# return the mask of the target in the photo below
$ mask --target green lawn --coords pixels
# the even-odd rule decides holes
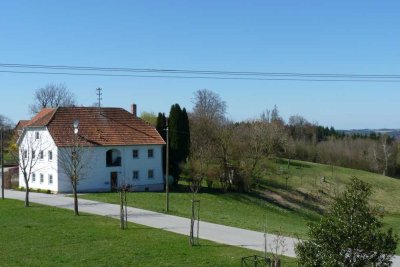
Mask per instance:
[[[280,231],[284,234],[297,237],[306,238],[307,230],[307,222],[319,222],[320,215],[329,205],[333,196],[344,189],[350,178],[355,176],[371,184],[373,191],[371,205],[383,207],[387,215],[384,219],[385,227],[392,227],[400,236],[400,193],[400,180],[364,171],[331,166],[298,161],[294,161],[288,171],[286,161],[284,161],[268,162],[263,178],[259,180],[257,189],[251,193],[221,193],[217,190],[211,190],[204,188],[198,193],[196,198],[201,200],[200,216],[202,220],[227,225],[259,231],[264,231],[265,221],[267,225],[267,231],[272,233]],[[129,193],[127,205],[159,212],[164,212],[165,202],[165,193],[141,192]],[[170,197],[170,213],[178,216],[189,217],[191,212],[191,193],[181,185],[179,192],[171,192]],[[119,196],[115,193],[84,194],[83,198],[118,204]],[[290,175],[286,186],[285,174]],[[396,253],[400,254],[400,245]]]
[[[240,257],[261,253],[241,248],[223,245],[203,240],[200,246],[190,247],[188,243],[188,237],[130,223],[127,231],[119,230],[119,221],[113,219],[92,215],[84,214],[78,217],[74,216],[72,212],[67,210],[32,204],[31,208],[24,208],[22,202],[13,200],[0,200],[0,266],[240,266]],[[284,258],[283,266],[297,266],[294,259]]]
[[[307,221],[314,221],[318,220],[318,216],[313,212],[305,210],[293,210],[275,205],[255,195],[234,193],[198,193],[196,199],[200,199],[200,219],[206,221],[259,231],[263,231],[266,222],[268,232],[276,232],[280,230],[286,234],[294,236],[298,235],[304,237],[306,233],[306,227]],[[127,197],[128,205],[158,212],[164,212],[165,202],[165,193],[143,192],[129,193]],[[190,217],[191,213],[191,193],[178,193],[172,192],[170,195],[170,214],[186,217]],[[112,203],[119,203],[119,197],[118,193],[98,193],[94,194],[87,194],[80,196],[82,198]]]

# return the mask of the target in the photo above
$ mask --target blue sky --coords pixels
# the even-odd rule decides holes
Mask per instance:
[[[276,72],[384,74],[400,74],[400,30],[399,1],[175,1],[0,1],[0,63],[9,63],[117,67]],[[359,128],[400,128],[400,120],[398,104],[400,97],[399,83],[314,82],[147,78],[74,76],[0,73],[0,113],[15,121],[29,117],[28,107],[31,102],[34,90],[49,83],[63,83],[77,95],[79,104],[90,105],[96,100],[95,88],[103,87],[103,106],[118,106],[128,109],[132,102],[138,103],[138,111],[167,112],[172,104],[177,103],[191,110],[193,94],[196,90],[205,88],[215,91],[228,103],[228,116],[234,120],[240,120],[257,117],[264,109],[271,109],[275,103],[285,119],[294,114],[301,114],[309,120],[340,129]]]

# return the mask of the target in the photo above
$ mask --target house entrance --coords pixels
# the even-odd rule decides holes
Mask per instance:
[[[117,191],[118,185],[118,176],[117,172],[111,172],[110,175],[110,179],[111,191]]]

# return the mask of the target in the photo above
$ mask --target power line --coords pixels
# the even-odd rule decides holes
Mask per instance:
[[[286,72],[265,72],[243,71],[232,71],[210,70],[194,70],[172,69],[144,68],[132,68],[110,67],[77,66],[59,65],[50,65],[28,64],[16,64],[0,63],[0,67],[11,68],[31,68],[36,69],[77,70],[100,71],[130,72],[143,72],[166,73],[193,74],[222,75],[228,75],[267,76],[290,76],[330,78],[334,77],[361,78],[400,78],[400,74],[356,74],[334,73],[336,74],[328,73],[308,73]]]
[[[279,73],[257,72],[242,72],[220,71],[188,70],[160,69],[147,69],[125,68],[111,68],[72,66],[52,65],[11,64],[0,64],[0,68],[36,69],[55,70],[68,70],[66,71],[46,71],[4,70],[0,70],[0,73],[27,74],[58,75],[85,76],[124,77],[155,78],[193,79],[239,80],[280,81],[326,82],[362,82],[395,83],[400,82],[400,75],[366,74],[355,74],[299,73]],[[100,72],[126,72],[121,74],[109,73],[97,73]],[[133,73],[151,73],[149,74],[131,74]],[[86,72],[77,72],[84,70]],[[164,73],[160,76],[158,73]]]
[[[317,82],[357,82],[394,83],[400,82],[400,80],[374,80],[352,79],[312,79],[290,78],[266,78],[244,77],[225,77],[203,76],[187,76],[165,75],[146,75],[124,74],[113,74],[91,73],[80,73],[58,72],[29,71],[6,71],[0,70],[0,73],[25,74],[32,74],[55,75],[83,76],[89,76],[112,77],[127,77],[150,78],[165,78],[188,79],[205,79],[228,80],[247,80],[270,81],[294,81]]]

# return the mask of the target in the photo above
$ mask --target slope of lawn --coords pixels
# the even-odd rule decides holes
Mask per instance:
[[[315,221],[319,218],[315,213],[310,211],[292,210],[280,207],[261,198],[256,195],[233,193],[198,193],[195,198],[200,200],[200,219],[206,221],[259,231],[264,231],[265,223],[268,232],[276,232],[280,230],[286,234],[304,236],[306,233],[306,227],[307,221]],[[127,200],[129,206],[136,207],[159,212],[164,212],[165,204],[165,193],[143,192],[136,192],[132,193],[128,193]],[[170,214],[186,217],[191,217],[191,205],[192,193],[172,192],[170,195]],[[118,204],[119,202],[119,197],[118,193],[97,193],[93,194],[87,194],[80,196],[82,198]]]
[[[218,190],[203,187],[195,198],[200,200],[200,216],[202,220],[227,225],[259,231],[263,231],[266,224],[267,232],[280,232],[286,235],[305,238],[307,233],[307,222],[319,222],[320,215],[328,207],[334,196],[341,192],[352,177],[356,177],[372,185],[373,194],[371,204],[378,207],[386,215],[384,219],[385,227],[392,227],[400,236],[400,180],[364,171],[299,161],[292,161],[289,169],[286,160],[278,160],[276,161],[266,161],[263,165],[265,169],[262,176],[257,183],[256,189],[249,193],[222,193]],[[128,194],[128,205],[136,207],[160,212],[164,212],[165,204],[165,193],[143,192],[134,192]],[[192,195],[182,183],[176,192],[170,193],[170,213],[178,216],[189,217],[191,213],[191,201]],[[117,193],[96,193],[82,195],[83,198],[118,204],[119,198]],[[400,245],[397,253],[400,253]]]
[[[119,220],[84,214],[76,218],[71,211],[67,210],[33,204],[31,208],[24,208],[22,201],[8,200],[0,201],[0,266],[7,266],[240,266],[240,260],[242,256],[248,256],[260,253],[245,249],[215,243],[202,240],[200,246],[190,247],[187,237],[130,223],[127,230],[119,230]],[[283,258],[283,266],[296,266],[294,259]]]

